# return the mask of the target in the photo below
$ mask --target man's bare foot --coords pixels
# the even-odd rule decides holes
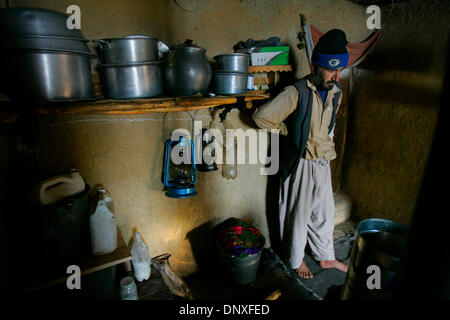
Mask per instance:
[[[348,265],[336,260],[329,260],[327,261],[320,261],[320,264],[321,268],[325,269],[329,269],[334,268],[344,272],[348,272]]]
[[[303,261],[301,265],[298,269],[295,269],[295,270],[300,277],[304,279],[311,279],[313,278],[313,274],[311,273],[309,269]]]

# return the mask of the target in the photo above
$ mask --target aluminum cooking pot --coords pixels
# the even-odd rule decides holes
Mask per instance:
[[[187,40],[184,45],[181,45],[176,47],[170,51],[165,71],[165,79],[168,90],[174,96],[189,96],[197,93],[206,94],[208,90],[212,77],[212,69],[206,55],[206,49],[192,45],[191,40]]]
[[[92,83],[91,68],[90,60],[96,56],[85,53],[76,53],[53,50],[40,50],[16,49],[6,51],[1,54],[0,61],[2,70],[4,70],[4,74],[1,78],[1,83],[0,87],[2,91],[13,99],[32,101],[52,101],[75,100],[88,100],[94,98]]]
[[[249,54],[239,53],[232,53],[228,54],[223,54],[215,56],[214,59],[217,63],[217,70],[221,71],[238,72],[242,72],[247,73],[249,65],[250,58]]]
[[[112,99],[123,99],[146,98],[157,96],[163,93],[163,67],[164,61],[154,61],[152,62],[121,64],[105,64],[99,65],[100,74],[102,82],[102,86],[105,97]]]
[[[145,36],[134,35],[118,38],[94,40],[93,41],[99,44],[100,52],[100,64],[138,63],[156,61],[160,59],[159,48],[160,47],[165,45],[160,41],[151,37]]]
[[[65,37],[59,37],[39,36],[33,35],[35,36],[24,36],[6,37],[0,40],[3,44],[3,47],[7,49],[30,49],[53,50],[59,50],[75,52],[82,53],[91,53],[91,52],[87,44],[88,40]]]
[[[41,36],[64,37],[82,39],[83,35],[79,29],[74,29],[72,30],[67,28],[67,20],[70,15],[56,11],[38,8],[24,7],[17,7],[13,8],[8,8],[0,9],[0,37],[11,36],[25,36],[36,35]]]
[[[244,94],[247,92],[248,73],[238,72],[216,71],[214,75],[212,89],[213,93],[221,95]]]

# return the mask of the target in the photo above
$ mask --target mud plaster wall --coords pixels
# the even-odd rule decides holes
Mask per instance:
[[[238,179],[231,181],[225,180],[219,172],[199,173],[198,195],[190,199],[178,200],[165,197],[162,191],[161,174],[163,147],[161,113],[138,116],[64,116],[40,119],[37,141],[30,156],[33,160],[28,162],[30,176],[50,177],[76,166],[90,186],[101,183],[109,189],[115,202],[117,223],[127,243],[131,238],[133,231],[140,231],[149,247],[152,256],[167,252],[172,254],[171,263],[176,272],[183,276],[192,272],[197,268],[194,257],[203,244],[209,241],[203,231],[231,216],[243,219],[256,225],[269,240],[265,203],[267,178],[259,174],[259,165],[238,166]],[[210,1],[169,1],[120,0],[112,1],[37,1],[15,0],[9,2],[14,6],[35,6],[65,11],[69,4],[78,4],[82,11],[82,31],[87,39],[121,36],[129,34],[144,34],[154,36],[172,45],[179,44],[189,37],[206,49],[210,61],[215,54],[232,52],[233,45],[249,38],[259,40],[277,36],[291,46],[295,76],[299,78],[308,73],[305,51],[296,48],[300,22],[299,13],[305,14],[308,20],[323,31],[339,27],[346,31],[349,41],[358,42],[367,37],[370,33],[365,24],[366,15],[363,7],[344,1],[222,1],[218,0]],[[251,122],[236,111],[232,111],[229,116],[234,127],[248,129]],[[206,109],[197,115],[207,124],[211,117]],[[169,115],[178,119],[186,116],[181,113]]]
[[[349,127],[347,148],[345,155],[342,182],[345,190],[354,202],[354,215],[356,219],[379,217],[409,224],[415,206],[437,119],[440,104],[442,83],[445,71],[445,62],[448,34],[448,14],[450,6],[448,1],[414,1],[404,3],[390,4],[382,7],[382,36],[375,49],[362,64],[353,69],[354,87],[349,109]]]

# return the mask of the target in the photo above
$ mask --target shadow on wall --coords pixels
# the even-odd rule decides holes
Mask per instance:
[[[402,267],[399,279],[399,285],[394,292],[394,299],[423,299],[446,300],[450,299],[450,239],[448,235],[449,216],[447,210],[441,210],[447,206],[448,188],[436,187],[436,181],[441,181],[443,176],[448,176],[449,170],[448,164],[450,160],[449,154],[448,123],[450,119],[448,104],[450,88],[449,84],[450,78],[450,35],[447,42],[447,50],[446,71],[437,126],[434,134],[430,156],[427,162],[424,176],[411,224],[405,258],[402,261]],[[417,281],[417,276],[423,269],[422,263],[431,257],[439,257],[439,262],[433,265],[433,272],[427,276],[427,281]]]
[[[213,235],[214,221],[215,220],[211,220],[203,224],[202,224],[188,232],[186,236],[190,244],[193,256],[199,270],[206,272],[210,271],[213,272],[217,269],[219,257]]]
[[[357,68],[369,70],[403,70],[405,71],[410,70],[416,72],[426,71],[430,70],[431,62],[437,58],[430,55],[430,51],[425,48],[418,48],[415,46],[409,46],[401,49],[393,50],[378,50],[374,53],[368,55],[363,62]]]
[[[443,73],[441,63],[445,61],[439,53],[441,44],[430,36],[422,37],[420,42],[405,41],[406,33],[402,33],[385,33],[379,47],[370,53],[362,63],[353,69],[353,77],[354,81],[349,103],[347,140],[343,165],[343,181],[344,189],[355,202],[353,217],[360,219],[376,216],[404,223],[408,223],[412,214],[430,145],[438,114]],[[397,46],[402,49],[393,49],[388,46]]]
[[[266,176],[268,180],[267,184],[265,200],[266,202],[266,219],[269,235],[271,248],[281,255],[281,242],[278,209],[279,182],[280,178],[278,174]],[[261,101],[253,101],[253,109],[245,109],[240,112],[239,116],[241,121],[251,128],[259,129],[255,122],[251,118],[254,111],[263,104],[267,102],[267,100],[263,100]],[[269,144],[267,150],[267,157],[271,158],[270,152],[271,148],[269,139]],[[266,166],[267,168],[270,164]]]
[[[412,80],[413,75],[404,74],[396,80],[383,79],[381,74],[379,78],[378,76],[364,76],[360,81],[364,82],[364,89],[357,89],[359,95],[364,95],[366,101],[380,101],[380,97],[382,97],[384,105],[395,104],[407,105],[422,108],[431,106],[434,108],[438,104],[439,94],[439,90],[437,89],[427,87],[423,84],[418,83],[420,80],[417,75],[417,79],[416,84],[404,83],[404,80],[408,82]],[[358,74],[361,70],[355,70]]]
[[[268,177],[268,181],[266,195],[266,215],[267,223],[269,231],[271,247],[279,256],[282,256],[281,247],[281,239],[279,217],[279,212],[278,201],[279,195],[280,179],[279,175],[272,175]]]

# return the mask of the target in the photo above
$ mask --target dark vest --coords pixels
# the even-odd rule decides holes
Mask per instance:
[[[313,92],[307,85],[306,76],[294,84],[298,92],[298,102],[297,107],[284,121],[288,130],[288,135],[280,137],[280,161],[279,174],[283,181],[292,173],[297,166],[301,157],[304,157],[306,152],[306,144],[309,136],[312,108],[312,96]],[[341,93],[340,91],[333,96],[333,110],[331,122],[329,126],[329,134],[333,129],[336,118],[336,113]],[[336,86],[341,89],[340,83],[336,83]]]

